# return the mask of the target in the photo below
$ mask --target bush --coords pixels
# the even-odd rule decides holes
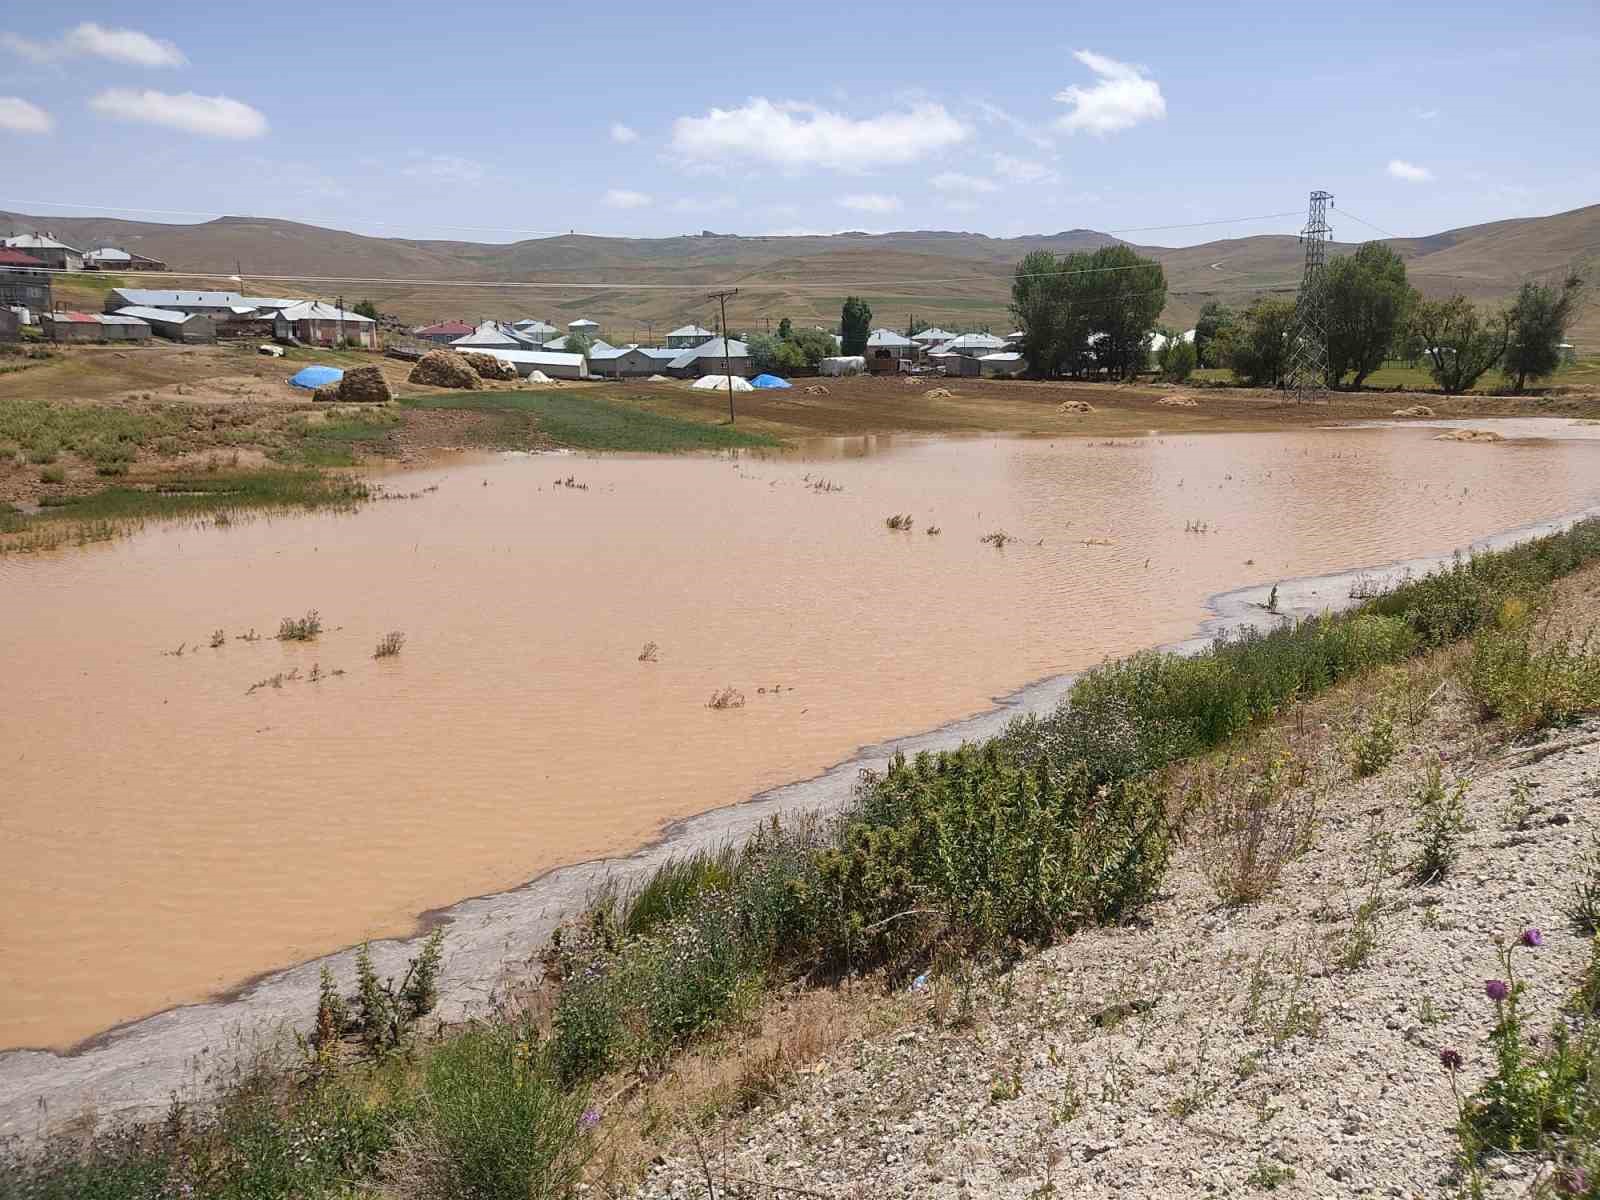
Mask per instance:
[[[1217,756],[1195,770],[1185,807],[1189,825],[1197,827],[1197,842],[1202,866],[1220,901],[1229,904],[1252,903],[1264,897],[1276,884],[1285,865],[1308,848],[1317,817],[1313,799],[1302,789],[1306,771],[1304,762],[1288,751],[1274,746],[1260,755]]]
[[[583,1089],[563,1089],[531,1026],[515,1022],[474,1027],[436,1047],[426,1061],[422,1121],[384,1161],[384,1174],[402,1194],[424,1200],[552,1200],[572,1194],[593,1148],[590,1130],[596,1119]]]
[[[1414,871],[1418,883],[1433,883],[1442,879],[1453,867],[1459,855],[1459,844],[1466,825],[1465,796],[1468,784],[1463,779],[1447,790],[1443,782],[1441,762],[1436,758],[1428,765],[1423,781],[1412,800],[1420,848]]]
[[[1467,680],[1469,689],[1487,715],[1504,718],[1516,731],[1529,732],[1570,722],[1581,713],[1600,706],[1600,651],[1591,646],[1592,634],[1577,639],[1570,634],[1539,639],[1526,617],[1513,615],[1474,638]]]
[[[1172,335],[1164,344],[1158,353],[1157,360],[1163,379],[1169,382],[1180,383],[1185,382],[1196,368],[1197,358],[1194,344],[1177,335]]]

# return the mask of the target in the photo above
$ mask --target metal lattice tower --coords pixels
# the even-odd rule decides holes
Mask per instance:
[[[1305,248],[1304,272],[1296,304],[1296,322],[1291,344],[1290,365],[1286,380],[1287,387],[1303,402],[1323,397],[1326,393],[1328,366],[1328,319],[1326,297],[1323,287],[1327,245],[1331,235],[1326,213],[1333,194],[1318,190],[1310,193],[1307,223],[1300,236]]]

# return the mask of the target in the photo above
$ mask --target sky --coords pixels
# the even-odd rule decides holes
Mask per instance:
[[[28,5],[2,0],[0,17],[0,209],[183,222],[226,214],[278,217],[377,235],[496,242],[568,232],[650,238],[711,230],[739,235],[949,228],[1005,237],[1088,227],[1163,246],[1298,229],[1311,188],[1335,193],[1334,237],[1411,236],[1503,218],[1546,214],[1600,202],[1600,32],[1594,3],[1345,3],[1316,10],[1281,3],[1088,5],[1074,3],[767,6],[711,3],[679,9],[619,0],[589,10],[339,2],[269,18],[258,5]]]

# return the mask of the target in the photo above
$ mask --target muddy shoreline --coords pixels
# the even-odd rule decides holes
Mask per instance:
[[[419,938],[438,925],[446,926],[446,955],[438,1017],[448,1022],[466,1018],[495,1004],[501,985],[534,958],[556,924],[607,878],[627,880],[686,850],[742,836],[774,815],[830,807],[844,800],[861,769],[879,767],[895,750],[913,753],[992,735],[1018,714],[1048,712],[1069,689],[1077,673],[1042,678],[994,700],[992,708],[914,735],[866,746],[815,777],[779,786],[745,800],[671,823],[651,842],[628,855],[559,866],[518,886],[422,913],[411,936],[372,943],[379,974],[399,973]],[[202,1100],[222,1074],[244,1055],[288,1041],[292,1032],[310,1026],[320,970],[327,965],[343,984],[354,976],[354,948],[260,974],[205,1002],[177,1006],[105,1031],[63,1052],[23,1048],[0,1051],[0,1136],[29,1136],[89,1111],[101,1118],[150,1115],[165,1109],[174,1097]],[[1379,584],[1450,561],[1454,554],[1496,548],[1560,529],[1600,512],[1600,503],[1555,519],[1514,527],[1441,554],[1278,581],[1278,617],[1262,607],[1272,584],[1223,592],[1205,602],[1210,614],[1192,636],[1159,649],[1193,652],[1221,632],[1353,605],[1350,590],[1359,579]]]

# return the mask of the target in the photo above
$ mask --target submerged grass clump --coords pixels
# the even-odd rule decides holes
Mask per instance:
[[[893,514],[884,519],[887,528],[893,531],[904,531],[908,532],[914,527],[914,517],[910,514]]]
[[[277,637],[283,641],[311,641],[316,639],[322,630],[322,624],[317,610],[309,610],[303,617],[297,618],[286,617],[282,619]]]
[[[406,642],[406,635],[400,631],[391,631],[383,636],[378,643],[372,656],[376,659],[398,656]]]

